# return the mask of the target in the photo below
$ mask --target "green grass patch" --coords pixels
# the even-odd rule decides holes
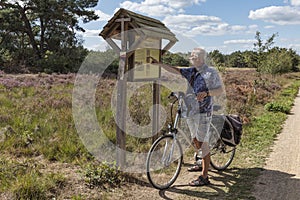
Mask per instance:
[[[65,182],[65,178],[63,174],[45,173],[41,173],[40,169],[43,166],[36,164],[33,160],[29,159],[20,162],[14,161],[10,159],[0,158],[0,192],[3,191],[9,192],[15,199],[48,199],[52,196],[59,192],[59,191],[63,186]]]
[[[274,144],[274,140],[281,131],[284,123],[287,117],[287,113],[289,113],[292,107],[293,103],[289,103],[283,110],[274,110],[265,108],[259,116],[253,116],[251,123],[244,126],[244,129],[241,143],[238,147],[237,152],[232,165],[233,171],[237,176],[236,183],[231,186],[229,192],[230,199],[254,199],[251,195],[252,190],[256,180],[260,173],[271,150],[270,147]],[[292,84],[283,90],[274,98],[273,102],[279,102],[282,104],[285,102],[292,102],[298,93],[300,84],[300,82],[297,81]]]

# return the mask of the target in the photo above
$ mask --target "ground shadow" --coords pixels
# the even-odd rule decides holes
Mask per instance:
[[[178,199],[182,194],[182,198],[191,199],[195,199],[199,198],[204,199],[251,199],[265,200],[270,199],[274,200],[279,199],[287,199],[291,200],[300,198],[300,179],[296,179],[295,175],[273,170],[268,170],[260,168],[251,168],[247,169],[231,168],[222,172],[218,172],[214,170],[211,170],[210,179],[212,183],[208,186],[198,187],[191,187],[187,184],[179,184],[175,182],[168,190],[156,190],[160,197],[167,200]],[[147,187],[152,187],[147,182],[136,179],[134,182]],[[258,179],[258,175],[263,175],[263,179]]]
[[[253,195],[256,199],[261,200],[269,199],[276,200],[288,199],[289,200],[298,200],[300,197],[300,177],[296,177],[295,175],[273,170],[264,169],[263,171],[262,169],[261,175],[258,179],[254,188]]]

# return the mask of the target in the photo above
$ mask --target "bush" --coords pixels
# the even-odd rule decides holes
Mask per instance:
[[[293,103],[289,101],[287,102],[274,102],[268,103],[265,105],[265,109],[268,111],[275,112],[280,112],[288,114],[290,113],[291,105],[292,107]]]
[[[96,164],[92,164],[88,166],[86,171],[85,174],[86,180],[91,188],[98,187],[105,189],[108,188],[105,186],[114,187],[119,187],[122,182],[124,181],[124,177],[122,173],[118,168],[115,163],[110,164],[106,162],[102,163],[98,165]]]
[[[265,52],[264,58],[260,65],[258,69],[258,71],[266,73],[277,74],[281,74],[293,71],[295,67],[296,62],[294,61],[294,57],[292,53],[286,49],[284,48],[278,48],[278,47],[272,49],[266,53]]]

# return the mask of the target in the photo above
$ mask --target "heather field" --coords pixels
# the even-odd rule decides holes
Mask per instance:
[[[99,163],[87,150],[78,136],[74,123],[72,112],[72,97],[74,82],[76,74],[6,74],[0,71],[0,199],[111,199],[121,191],[130,190],[137,187],[142,190],[145,184],[139,184],[145,180],[142,175],[121,173],[112,163]],[[227,113],[240,114],[244,123],[244,131],[237,155],[231,167],[237,169],[258,168],[262,166],[276,135],[281,129],[281,125],[284,121],[292,105],[300,84],[300,73],[295,73],[275,76],[256,73],[254,69],[227,69],[222,71],[222,76],[225,86],[227,98]],[[116,83],[115,79],[102,78],[97,86],[96,99],[97,118],[108,138],[114,143],[116,139],[115,134],[116,127],[111,109],[111,95]],[[247,196],[251,189],[251,181],[243,181],[255,176],[259,172],[244,171],[235,175],[239,184],[218,188],[232,197],[243,198]],[[143,114],[150,108],[146,106],[151,99],[151,95],[145,96],[139,91],[131,98],[129,108],[132,116],[137,123],[144,124],[149,123],[149,116]],[[126,144],[128,150],[139,152],[146,152],[151,144],[151,139],[128,137]],[[165,99],[168,93],[167,89],[162,88],[162,99]],[[143,92],[149,90],[151,93],[151,87],[144,86]],[[126,196],[129,192],[120,192]],[[166,105],[166,100],[161,101]]]

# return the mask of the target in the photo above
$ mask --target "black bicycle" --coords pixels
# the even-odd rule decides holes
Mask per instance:
[[[170,187],[176,180],[180,172],[183,161],[183,152],[182,147],[178,138],[179,134],[186,138],[185,141],[191,141],[178,126],[180,119],[183,118],[184,96],[184,92],[177,92],[179,93],[172,92],[168,98],[175,98],[171,106],[171,118],[172,116],[172,110],[175,103],[178,102],[177,111],[175,118],[173,121],[173,123],[168,125],[168,132],[157,139],[152,145],[148,153],[146,163],[147,173],[147,177],[152,186],[158,189],[166,189]],[[214,169],[219,170],[225,170],[231,163],[234,157],[236,148],[225,144],[220,137],[220,132],[212,122],[210,128],[210,135],[209,142],[211,157],[211,165]],[[220,120],[227,120],[225,115],[214,115],[213,118]],[[233,128],[231,127],[230,131],[233,131]]]

